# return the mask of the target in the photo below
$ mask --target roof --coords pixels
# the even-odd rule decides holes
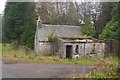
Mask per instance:
[[[84,43],[89,42],[93,42],[93,40],[89,39],[73,39],[75,40],[67,39],[60,38],[58,39],[64,43]]]
[[[58,39],[64,43],[103,43],[104,41],[96,39],[91,37],[92,38],[87,38],[75,37],[76,38],[71,37],[68,37],[64,38],[60,38]]]
[[[91,39],[93,37],[89,36],[63,36],[59,38],[68,39]]]
[[[39,41],[47,41],[48,36],[50,33],[54,33],[55,35],[60,37],[65,36],[81,36],[82,35],[80,31],[81,27],[80,29],[80,26],[76,26],[64,25],[54,25],[42,24],[42,27],[37,30],[38,32],[38,37]]]

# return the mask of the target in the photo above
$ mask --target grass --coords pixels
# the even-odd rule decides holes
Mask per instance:
[[[24,49],[16,50],[14,50],[10,44],[6,44],[6,46],[2,46],[2,60],[13,61],[15,61],[22,62],[20,61],[25,62],[32,62],[36,63],[41,62],[42,63],[57,64],[73,64],[88,65],[96,64],[100,63],[100,60],[97,58],[96,57],[92,58],[85,58],[71,59],[60,59],[59,57],[55,56],[39,56],[34,53],[34,51],[32,51],[32,50],[28,52],[29,54],[30,55],[26,55],[26,53]],[[117,59],[119,58],[116,57],[112,57],[114,58],[106,58],[103,60],[109,60],[114,63],[117,64],[118,60]]]
[[[116,56],[112,56],[111,58],[106,57],[105,60],[107,60],[114,64],[118,65],[118,61],[119,63],[118,59],[120,59]]]
[[[116,78],[117,75],[115,74],[118,74],[114,71],[116,68],[115,64],[116,65],[118,65],[118,57],[116,56],[114,56],[110,58],[108,57],[100,59],[95,57],[91,58],[86,58],[70,59],[60,59],[59,57],[55,56],[39,56],[34,53],[34,51],[32,51],[32,50],[28,52],[29,54],[30,55],[26,55],[26,53],[24,49],[16,50],[14,50],[10,44],[6,44],[6,46],[2,46],[2,59],[6,61],[11,61],[9,62],[5,62],[8,64],[13,64],[17,62],[25,62],[40,63],[58,64],[72,64],[87,65],[92,65],[92,67],[90,68],[94,69],[94,70],[90,72],[87,76],[83,76],[82,78]],[[103,71],[105,73],[101,73],[99,69],[101,69],[104,68]],[[111,65],[112,62],[115,65]],[[110,75],[107,74],[109,73]],[[99,68],[100,67],[102,68]]]
[[[0,60],[2,60],[2,44],[0,44]]]

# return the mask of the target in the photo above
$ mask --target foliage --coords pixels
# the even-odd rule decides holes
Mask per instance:
[[[26,21],[24,25],[23,24],[24,29],[23,27],[24,30],[22,36],[21,34],[21,39],[22,45],[24,45],[28,47],[28,48],[32,48],[33,50],[34,46],[34,40],[36,28],[36,23],[35,16],[36,18],[35,14],[35,10],[34,12],[35,7],[35,3],[29,2],[27,3],[26,4],[26,8],[25,6],[26,10],[26,13],[24,13],[24,20]],[[28,17],[28,15],[29,15],[29,16]]]
[[[101,39],[119,39],[119,30],[120,28],[118,24],[119,23],[118,20],[118,3],[116,3],[115,7],[113,9],[112,14],[112,18],[107,24],[105,27],[105,28],[100,36]]]
[[[90,36],[94,36],[95,35],[95,31],[91,23],[86,23],[83,27],[82,25],[82,30],[81,30],[84,35]]]
[[[92,66],[92,70],[94,70],[90,72],[87,77],[92,78],[118,78],[118,74],[117,69],[118,71],[118,65],[114,64],[109,61],[101,61],[101,63],[94,66]]]
[[[99,34],[101,34],[103,29],[104,29],[106,25],[112,18],[112,17],[111,13],[115,3],[113,1],[112,3],[106,2],[101,2],[100,5],[101,3],[101,7],[100,11],[101,11],[98,17],[96,24],[96,33]],[[98,37],[99,35],[96,36]]]
[[[113,21],[115,22],[111,21],[106,25],[106,26],[101,35],[100,36],[101,39],[118,39],[118,34],[119,36],[118,31],[118,21]]]
[[[91,22],[91,16],[92,15],[89,14],[85,15],[85,24],[81,26],[82,28],[81,32],[85,35],[90,36],[94,37],[93,36],[95,35],[95,31],[94,27]]]
[[[12,40],[16,40],[17,43],[15,44],[18,45],[20,44],[21,35],[23,31],[22,28],[23,23],[24,25],[23,18],[24,8],[25,4],[21,3],[17,3],[7,2],[6,5],[5,11],[3,19],[4,20],[3,23],[4,21],[3,26],[4,36]]]
[[[34,8],[35,10],[35,4],[31,2],[24,2],[20,3],[18,2],[7,2],[6,4],[5,11],[3,19],[3,31],[4,35],[3,33],[4,37],[5,37],[9,39],[15,43],[13,44],[17,47],[18,47],[22,44],[27,46],[28,47],[33,48],[34,39],[35,31],[35,13]]]
[[[26,29],[23,33],[21,37],[22,37],[22,42],[21,40],[22,44],[23,45],[24,45],[29,48],[33,48],[32,49],[34,48],[34,43],[35,31],[35,27],[36,26],[32,25],[30,26],[28,27],[30,28],[26,28]]]
[[[50,42],[54,42],[56,38],[56,35],[55,37],[54,32],[53,34],[52,32],[48,34],[48,41]]]

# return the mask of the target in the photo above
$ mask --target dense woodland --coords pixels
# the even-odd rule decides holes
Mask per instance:
[[[120,38],[120,28],[118,24],[119,24],[119,15],[117,14],[120,14],[118,11],[120,11],[120,7],[118,6],[120,3],[106,2],[66,2],[68,3],[60,2],[53,2],[55,3],[47,2],[36,3],[30,2],[7,2],[6,5],[3,17],[3,42],[7,39],[14,43],[15,46],[17,47],[21,45],[24,45],[30,48],[34,48],[34,38],[36,27],[36,21],[39,15],[41,19],[43,24],[54,24],[69,25],[73,25],[82,26],[81,33],[82,31],[83,35],[91,36],[100,39],[114,39],[119,40]],[[84,25],[80,25],[83,21]]]

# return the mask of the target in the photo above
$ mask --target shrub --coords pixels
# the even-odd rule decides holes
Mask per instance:
[[[53,33],[49,33],[48,36],[48,41],[50,42],[54,42],[56,38],[55,34]]]
[[[109,61],[102,61],[101,63],[94,66],[92,66],[92,70],[94,71],[91,71],[88,75],[89,78],[118,78],[118,74],[117,69],[118,71],[118,66],[117,65],[112,63]]]

